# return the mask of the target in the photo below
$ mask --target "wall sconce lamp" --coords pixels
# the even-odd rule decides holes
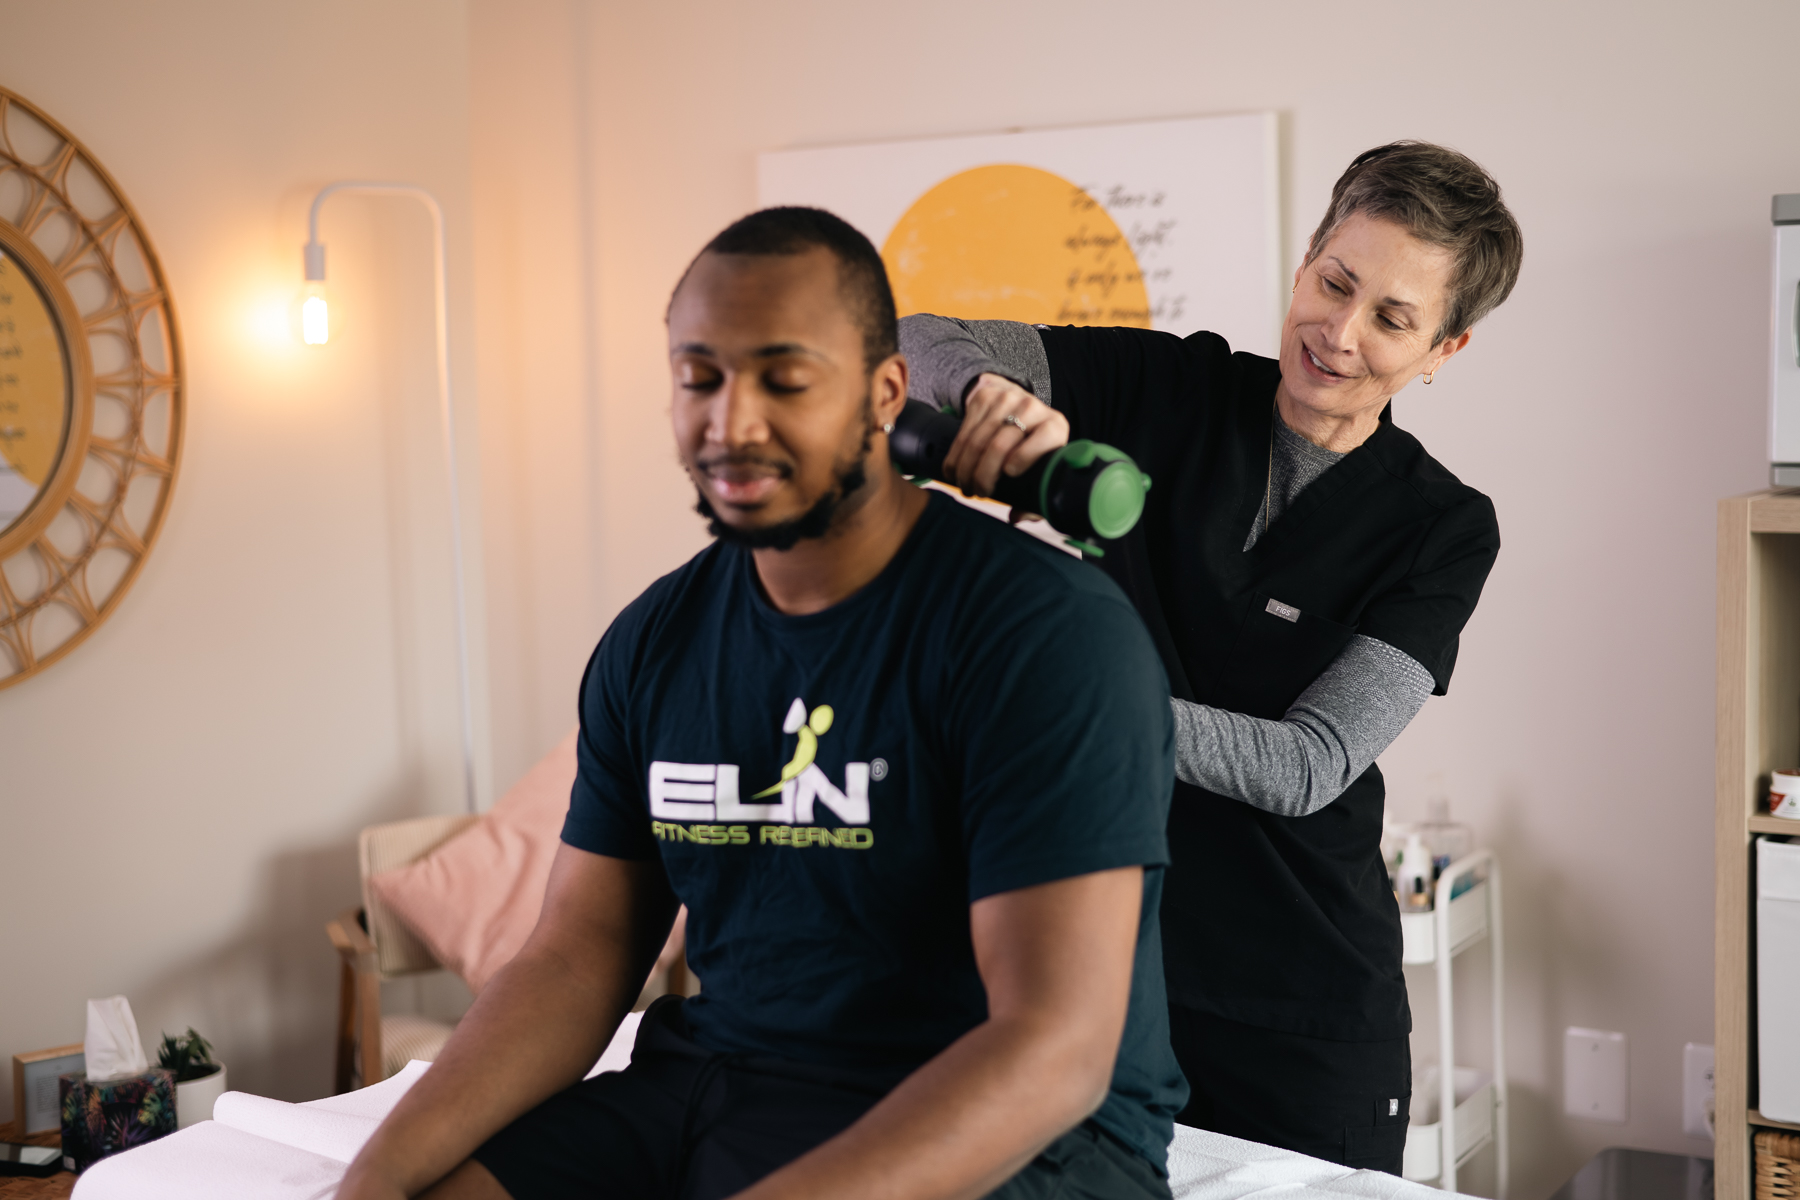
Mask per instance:
[[[454,413],[451,401],[448,359],[445,232],[442,209],[430,192],[414,185],[382,182],[343,181],[326,186],[315,196],[310,209],[304,259],[306,285],[301,306],[302,339],[307,345],[322,346],[329,341],[329,311],[325,288],[325,247],[318,239],[319,216],[325,200],[341,192],[407,196],[422,202],[432,217],[434,237],[434,279],[437,386],[450,517],[464,787],[467,811],[473,815],[477,811],[473,748],[473,724],[462,532],[459,501]]]

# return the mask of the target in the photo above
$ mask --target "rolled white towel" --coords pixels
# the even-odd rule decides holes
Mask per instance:
[[[248,1133],[349,1164],[380,1124],[380,1118],[326,1110],[302,1104],[295,1104],[240,1092],[226,1092],[214,1105],[214,1121]]]
[[[334,1195],[347,1167],[342,1161],[238,1130],[215,1121],[202,1121],[180,1132],[95,1163],[76,1180],[73,1196],[82,1200],[244,1200],[247,1196],[268,1200],[324,1200]]]

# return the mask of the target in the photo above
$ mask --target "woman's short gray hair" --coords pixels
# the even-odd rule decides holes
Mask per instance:
[[[1432,344],[1461,334],[1505,301],[1516,283],[1522,259],[1522,235],[1493,178],[1469,157],[1447,147],[1406,139],[1371,149],[1357,156],[1335,184],[1327,212],[1311,239],[1305,261],[1309,263],[1321,252],[1342,223],[1354,213],[1397,223],[1423,242],[1449,250],[1454,262],[1447,310]]]

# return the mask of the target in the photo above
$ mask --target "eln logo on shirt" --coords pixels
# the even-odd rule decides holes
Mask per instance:
[[[867,826],[871,820],[868,793],[870,763],[847,762],[841,791],[815,762],[819,740],[831,727],[835,715],[830,705],[819,705],[809,713],[802,699],[795,698],[783,723],[783,733],[798,736],[794,756],[782,769],[778,782],[752,795],[748,803],[740,798],[739,765],[651,762],[648,781],[649,805],[657,838],[717,845],[749,843],[749,828],[731,822],[763,823],[759,843],[792,846],[818,845],[860,849],[873,845],[873,830],[862,828],[788,828],[813,825],[817,805],[824,805],[847,827]],[[758,802],[779,793],[773,802]],[[702,822],[706,825],[664,824]]]

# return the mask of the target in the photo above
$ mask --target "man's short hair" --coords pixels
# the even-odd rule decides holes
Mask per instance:
[[[759,256],[798,255],[819,247],[829,249],[839,261],[839,288],[863,336],[865,365],[870,370],[898,351],[896,307],[884,262],[868,238],[842,218],[819,208],[793,206],[765,208],[741,218],[716,235],[693,261],[708,253]],[[692,261],[675,288],[677,294],[693,268]]]
[[[1420,241],[1450,251],[1453,265],[1445,314],[1432,344],[1463,333],[1507,299],[1518,277],[1523,255],[1521,230],[1501,197],[1500,185],[1477,163],[1454,149],[1415,140],[1403,140],[1371,149],[1357,156],[1334,185],[1330,204],[1311,240],[1305,261],[1310,263],[1353,212],[1399,224]]]

